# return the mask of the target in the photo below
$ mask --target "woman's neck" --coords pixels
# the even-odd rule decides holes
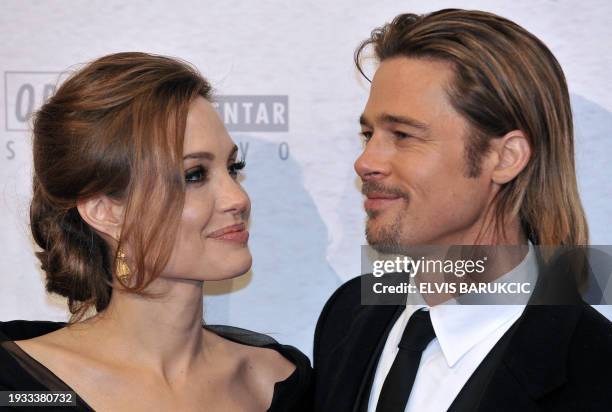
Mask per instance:
[[[158,278],[146,290],[159,296],[144,296],[115,289],[108,307],[105,311],[85,322],[93,327],[91,330],[100,343],[112,348],[113,357],[118,360],[124,360],[136,366],[153,370],[168,380],[187,372],[195,359],[206,357],[203,328],[202,289],[202,281],[173,280],[165,278]]]

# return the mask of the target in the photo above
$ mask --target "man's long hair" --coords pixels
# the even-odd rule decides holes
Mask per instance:
[[[447,88],[449,99],[455,110],[467,120],[471,129],[465,149],[469,176],[479,176],[481,157],[489,148],[490,140],[514,130],[521,130],[527,137],[532,150],[530,161],[517,177],[503,186],[492,203],[493,211],[489,227],[504,232],[504,216],[519,216],[524,232],[535,245],[588,245],[588,226],[579,196],[575,172],[572,115],[566,81],[560,65],[549,49],[536,37],[511,21],[487,12],[446,9],[426,15],[404,14],[397,16],[392,22],[374,30],[355,52],[355,61],[360,72],[367,78],[362,65],[364,50],[372,48],[378,61],[399,57],[431,59],[450,63],[454,71],[454,79]]]

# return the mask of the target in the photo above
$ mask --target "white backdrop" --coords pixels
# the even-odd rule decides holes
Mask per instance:
[[[512,19],[542,39],[559,59],[568,79],[576,122],[577,159],[581,193],[589,219],[593,244],[612,244],[612,193],[607,155],[612,151],[612,83],[612,3],[606,0],[576,1],[388,1],[202,1],[103,1],[88,2],[52,1],[3,1],[0,5],[0,69],[3,75],[0,109],[0,320],[19,319],[67,320],[64,300],[46,295],[28,229],[28,204],[31,192],[31,147],[26,114],[51,93],[61,71],[109,53],[123,51],[143,51],[179,57],[194,63],[213,84],[219,95],[240,95],[239,103],[248,103],[264,94],[282,106],[283,119],[261,118],[260,127],[247,125],[244,111],[228,125],[247,162],[245,186],[252,199],[253,209],[250,246],[254,256],[253,271],[232,281],[206,284],[205,321],[240,326],[269,334],[310,354],[315,323],[324,302],[337,286],[360,272],[360,245],[364,243],[364,214],[352,163],[361,150],[357,120],[367,98],[368,85],[358,77],[352,63],[353,49],[371,30],[402,12],[426,12],[448,7],[488,10]]]

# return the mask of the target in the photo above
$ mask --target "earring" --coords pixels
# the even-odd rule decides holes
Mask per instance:
[[[126,256],[123,250],[120,247],[117,253],[116,274],[122,284],[126,284],[129,280],[130,276],[130,270],[127,264]]]

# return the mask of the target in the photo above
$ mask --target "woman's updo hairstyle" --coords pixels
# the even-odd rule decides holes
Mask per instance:
[[[113,54],[97,59],[71,75],[33,117],[33,197],[30,208],[30,220],[33,237],[42,250],[36,254],[46,275],[46,290],[67,297],[73,321],[80,319],[93,306],[98,313],[107,307],[111,296],[117,253],[96,231],[83,220],[76,207],[77,201],[103,194],[124,204],[125,210],[119,245],[130,244],[130,285],[123,285],[129,292],[140,293],[164,269],[170,257],[184,203],[183,144],[188,108],[198,95],[210,100],[211,86],[190,64],[170,58],[142,53],[131,52]],[[145,277],[145,260],[149,271]]]

